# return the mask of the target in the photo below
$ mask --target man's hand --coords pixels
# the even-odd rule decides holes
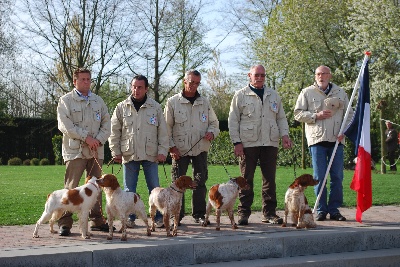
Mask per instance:
[[[214,134],[211,132],[207,132],[203,138],[209,141],[212,141],[214,138]]]
[[[122,154],[121,154],[114,156],[113,159],[116,163],[122,163]]]
[[[316,114],[316,118],[317,120],[321,120],[326,119],[332,117],[332,111],[330,110],[323,110],[317,113]]]
[[[165,162],[166,160],[166,156],[162,154],[158,154],[157,158],[157,162]]]
[[[89,148],[95,151],[97,151],[97,148],[101,145],[100,141],[94,138],[93,137],[88,135],[85,140],[85,141],[88,145]]]
[[[234,153],[236,157],[240,157],[244,156],[244,151],[243,144],[241,143],[237,144],[234,147]]]
[[[180,158],[180,154],[179,150],[178,150],[175,145],[174,147],[170,148],[169,152],[170,152],[171,157],[175,160],[178,160]]]
[[[282,142],[283,148],[287,149],[292,147],[292,142],[290,138],[286,135],[282,137]]]

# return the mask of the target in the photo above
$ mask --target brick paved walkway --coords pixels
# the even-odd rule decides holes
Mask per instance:
[[[40,238],[32,238],[32,234],[34,229],[34,225],[14,226],[0,226],[0,250],[15,249],[31,249],[47,247],[66,247],[82,245],[83,244],[120,243],[120,233],[114,232],[114,240],[110,241],[106,240],[107,233],[99,232],[92,232],[92,238],[87,240],[82,239],[78,230],[77,224],[74,224],[71,235],[67,237],[62,237],[57,234],[50,234],[48,224],[40,226],[39,233]],[[182,222],[182,226],[178,228],[178,235],[181,236],[197,238],[204,238],[210,236],[223,236],[247,234],[250,232],[259,233],[271,233],[281,231],[309,231],[304,229],[298,230],[292,227],[283,228],[278,225],[274,225],[266,224],[261,222],[261,212],[256,212],[250,217],[248,226],[239,226],[239,229],[234,231],[230,229],[227,216],[225,214],[221,220],[221,231],[215,231],[215,217],[211,216],[211,225],[206,228],[196,224],[190,216],[186,216]],[[317,226],[316,230],[343,227],[355,227],[353,228],[383,225],[394,225],[398,226],[400,223],[400,206],[375,206],[363,213],[363,223],[361,224],[355,221],[355,209],[341,208],[341,213],[347,218],[347,222],[340,222],[328,220],[321,222],[317,222]],[[137,221],[138,226],[133,229],[128,229],[128,243],[135,243],[135,239],[142,239],[156,241],[160,239],[167,239],[165,229],[157,229],[150,237],[146,236],[143,222]],[[116,226],[118,230],[120,226],[120,222],[116,220]],[[278,211],[278,216],[283,216],[283,211]],[[54,229],[58,230],[57,225]]]

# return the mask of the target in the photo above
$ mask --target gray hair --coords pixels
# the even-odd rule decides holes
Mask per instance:
[[[186,71],[184,78],[186,80],[188,79],[190,75],[192,75],[199,76],[201,79],[201,73],[198,71],[194,69],[189,69],[191,70]]]

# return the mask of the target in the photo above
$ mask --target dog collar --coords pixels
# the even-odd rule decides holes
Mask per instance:
[[[183,195],[184,192],[183,191],[179,191],[179,190],[175,188],[171,185],[170,188],[177,192],[182,193]]]
[[[239,185],[231,178],[229,181],[230,183],[236,186],[238,190],[240,189]]]
[[[91,184],[95,186],[97,190],[100,190],[98,185],[94,184],[96,183],[89,182],[87,183]]]

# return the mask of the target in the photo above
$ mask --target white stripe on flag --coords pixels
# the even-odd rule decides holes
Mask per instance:
[[[359,145],[363,147],[365,151],[369,153],[371,156],[371,151],[370,132],[370,105],[369,103],[365,103],[364,113],[363,120],[361,136]]]

